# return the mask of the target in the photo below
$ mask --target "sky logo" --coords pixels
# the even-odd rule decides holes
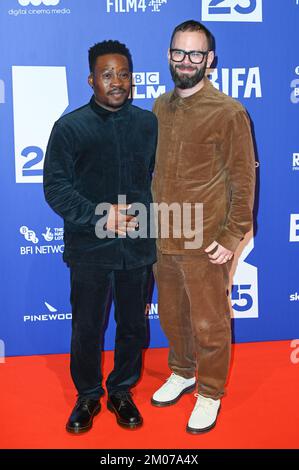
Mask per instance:
[[[202,21],[212,21],[243,22],[262,22],[262,0],[202,0]]]
[[[30,5],[34,6],[38,6],[42,5],[47,6],[55,6],[59,4],[60,0],[18,0],[18,2],[20,5],[25,7]]]

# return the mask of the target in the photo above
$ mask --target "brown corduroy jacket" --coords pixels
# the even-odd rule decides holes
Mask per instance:
[[[234,251],[245,234],[251,229],[255,179],[255,159],[249,117],[241,104],[213,87],[209,80],[205,77],[203,89],[186,98],[180,98],[175,90],[159,97],[156,101],[153,110],[158,119],[159,133],[155,168],[152,189],[155,203],[203,203],[203,242],[201,248],[186,250],[184,241],[191,241],[183,236],[175,239],[171,233],[169,238],[158,238],[158,247],[163,253],[176,254],[202,254],[205,248],[215,240],[226,248]]]

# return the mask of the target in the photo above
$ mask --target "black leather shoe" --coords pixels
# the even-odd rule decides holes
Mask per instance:
[[[101,411],[101,406],[99,400],[97,400],[85,397],[79,397],[66,425],[66,430],[71,433],[77,434],[85,432],[91,429],[93,422],[93,418]]]
[[[133,429],[142,425],[143,420],[137,408],[132,399],[131,393],[127,391],[121,391],[110,394],[108,399],[107,404],[108,409],[116,415],[117,423],[121,426],[128,428]]]

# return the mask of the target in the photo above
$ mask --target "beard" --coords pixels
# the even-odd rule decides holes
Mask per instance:
[[[191,76],[185,75],[180,75],[177,71],[178,67],[185,67],[182,65],[173,65],[171,62],[169,65],[170,72],[174,83],[177,88],[183,89],[187,89],[192,88],[196,85],[204,78],[207,66],[206,60],[201,69],[194,68],[194,70],[196,70],[195,74]],[[185,68],[190,68],[191,66],[187,67]]]

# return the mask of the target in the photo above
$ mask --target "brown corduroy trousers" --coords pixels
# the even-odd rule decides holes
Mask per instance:
[[[229,369],[231,344],[231,322],[228,297],[229,273],[231,261],[225,264],[212,264],[207,255],[177,255],[163,254],[158,251],[158,260],[154,267],[155,277],[158,289],[158,306],[161,325],[169,342],[169,368],[176,374],[185,378],[191,378],[197,375],[198,381],[198,391],[201,395],[215,399],[222,398]]]

